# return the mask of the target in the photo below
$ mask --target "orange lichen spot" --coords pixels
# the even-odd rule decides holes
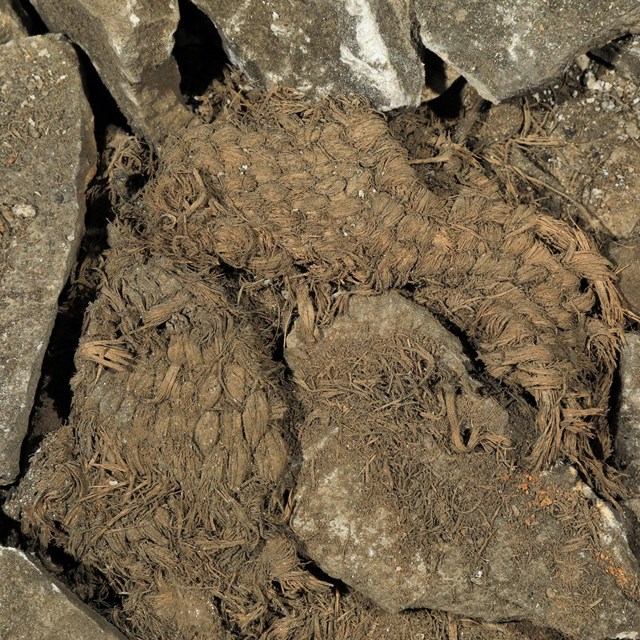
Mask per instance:
[[[598,554],[597,559],[607,573],[612,576],[618,586],[627,596],[636,601],[640,601],[640,585],[638,579],[635,575],[629,575],[625,568],[617,564],[608,553],[602,552]]]

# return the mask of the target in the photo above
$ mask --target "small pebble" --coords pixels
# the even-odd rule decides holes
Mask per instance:
[[[581,71],[585,71],[589,68],[590,64],[590,60],[588,56],[586,54],[582,54],[584,55],[581,55],[576,58],[576,62],[581,70]]]
[[[17,217],[24,218],[34,218],[37,214],[36,208],[30,204],[15,204],[12,209],[13,214]]]
[[[631,122],[630,122],[626,124],[625,130],[628,136],[629,136],[634,139],[638,139],[639,135],[640,135],[640,131],[635,123]]]

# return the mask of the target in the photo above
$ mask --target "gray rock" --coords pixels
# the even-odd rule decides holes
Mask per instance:
[[[284,84],[311,95],[362,94],[383,110],[416,105],[441,93],[460,72],[484,97],[496,102],[531,89],[558,75],[576,55],[625,32],[640,22],[640,11],[635,0],[621,0],[613,10],[596,0],[562,0],[560,8],[550,11],[545,0],[500,0],[497,4],[475,0],[462,4],[456,0],[435,3],[424,0],[318,0],[312,3],[292,3],[288,0],[242,0],[194,0],[194,4],[207,14],[219,30],[228,56],[252,80],[266,88]],[[179,18],[177,0],[111,3],[106,0],[33,0],[50,30],[62,32],[85,50],[134,129],[152,141],[161,141],[171,127],[184,123],[190,117],[180,97],[178,69],[172,57],[173,37]],[[428,68],[426,85],[421,43],[445,60],[445,68]]]
[[[604,47],[592,50],[592,54],[598,59],[615,68],[618,73],[625,78],[637,82],[640,80],[640,35],[635,35],[610,43]]]
[[[415,13],[420,26],[420,35],[426,48],[434,52],[453,67],[458,69],[481,96],[493,102],[498,102],[535,88],[559,75],[577,55],[626,33],[640,25],[640,7],[637,0],[620,0],[614,3],[597,0],[561,0],[552,4],[545,0],[497,0],[493,2],[482,0],[445,0],[438,2],[427,0],[415,0]]]
[[[351,299],[348,313],[311,338],[299,319],[287,340],[285,355],[308,416],[300,431],[303,459],[298,479],[291,525],[306,554],[328,574],[347,583],[388,611],[422,608],[438,609],[487,622],[523,620],[585,640],[600,640],[605,637],[634,638],[640,630],[638,569],[623,528],[612,509],[580,482],[573,467],[560,466],[541,474],[519,470],[512,449],[491,449],[502,437],[516,443],[521,433],[533,429],[529,417],[504,408],[468,375],[461,345],[422,308],[394,294],[379,297]],[[408,367],[406,353],[390,368],[387,357],[379,369],[367,358],[361,335],[372,340],[371,344],[410,344],[424,358],[417,368]],[[466,447],[448,437],[454,425],[447,406],[438,413],[429,403],[420,408],[421,400],[445,393],[452,388],[458,423],[482,433],[484,423],[490,429]],[[368,405],[365,412],[359,399],[371,388],[392,388],[418,376],[427,382],[415,394]],[[344,361],[333,365],[330,354],[344,354]]]
[[[613,63],[617,70],[626,77],[633,80],[640,82],[640,35],[636,35],[631,38],[617,47],[617,54],[614,59]]]
[[[0,47],[0,290],[2,297],[0,308],[0,468],[0,484],[12,482],[18,474],[21,444],[25,435],[43,358],[57,312],[57,300],[75,260],[84,225],[86,186],[95,172],[96,150],[93,134],[93,116],[85,96],[78,58],[72,46],[59,36],[47,35],[12,41]]]
[[[29,22],[28,17],[22,9],[12,0],[0,0],[0,45],[17,38],[26,37],[28,34],[28,26]]]
[[[382,110],[419,104],[424,86],[424,70],[411,34],[410,3],[406,0],[347,0],[343,3],[332,0],[318,0],[312,3],[292,3],[288,0],[230,2],[226,0],[195,0],[195,4],[210,17],[220,32],[229,58],[251,78],[265,87],[284,85],[317,95],[333,93],[361,94],[367,96]]]
[[[176,63],[172,56],[175,32],[179,19],[178,0],[166,0],[115,2],[108,0],[71,0],[63,2],[56,0],[34,0],[33,4],[51,31],[62,32],[85,51],[135,132],[153,142],[160,142],[169,131],[187,122],[191,117],[182,100],[179,87],[180,78]]]
[[[504,0],[491,4],[482,0],[433,2],[425,0],[320,0],[314,3],[292,4],[288,0],[229,2],[225,0],[195,0],[195,4],[209,16],[220,31],[229,58],[252,79],[264,86],[287,85],[312,94],[359,93],[368,97],[382,110],[415,104],[436,94],[424,87],[425,74],[419,51],[422,43],[446,62],[446,79],[462,73],[484,98],[497,102],[534,88],[557,76],[577,55],[628,31],[640,23],[640,8],[635,0],[622,0],[613,8],[596,0],[562,0],[559,7],[550,10],[546,1]],[[435,73],[435,69],[427,69],[427,79]],[[441,90],[450,82],[443,79]]]
[[[636,239],[625,243],[612,242],[609,246],[609,252],[611,260],[620,271],[618,278],[618,286],[624,298],[625,304],[635,313],[640,315],[640,241]]]
[[[626,343],[621,351],[620,364],[620,390],[619,407],[615,445],[617,462],[627,473],[627,486],[636,498],[640,497],[640,333],[626,333]]]
[[[37,562],[18,549],[0,546],[0,630],[0,638],[7,640],[125,640],[123,635],[82,602],[61,583],[48,574]]]

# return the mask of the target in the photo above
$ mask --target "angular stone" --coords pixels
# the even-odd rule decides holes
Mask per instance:
[[[559,75],[577,55],[626,33],[640,23],[640,7],[637,0],[620,0],[615,3],[605,3],[600,0],[565,0],[551,4],[546,0],[498,0],[491,2],[472,0],[462,3],[458,0],[445,0],[438,2],[427,0],[415,0],[415,13],[420,26],[420,35],[425,47],[438,55],[461,73],[482,97],[493,102],[498,102],[537,87]]]
[[[177,65],[172,56],[174,36],[179,20],[178,0],[164,0],[116,2],[109,0],[72,0],[64,2],[57,0],[34,0],[33,4],[51,31],[63,33],[85,51],[134,131],[153,142],[161,141],[169,131],[187,122],[192,117],[182,101],[179,85],[180,81]]]
[[[300,433],[303,460],[298,479],[291,525],[307,554],[324,572],[347,583],[388,611],[423,608],[437,609],[487,622],[522,620],[585,640],[601,640],[606,637],[633,638],[640,627],[638,569],[623,528],[612,509],[579,480],[573,467],[559,466],[546,473],[525,472],[515,464],[513,449],[498,446],[507,436],[514,446],[532,427],[529,416],[502,407],[467,374],[461,344],[422,308],[396,295],[351,299],[348,312],[311,338],[299,319],[287,340],[285,356],[297,382],[301,404],[309,413]],[[371,389],[394,389],[389,401],[380,393],[382,405],[363,400]],[[365,344],[384,345],[384,362],[368,359]],[[402,381],[422,379],[424,384],[404,396]],[[394,365],[388,344],[408,345]],[[454,431],[469,432],[467,444],[454,438]],[[421,365],[411,365],[409,353],[422,354]],[[441,411],[434,411],[434,398],[443,395]],[[331,357],[343,353],[340,363]]]
[[[265,87],[287,85],[315,95],[338,94],[361,94],[371,99],[378,108],[385,109],[419,104],[424,86],[424,70],[411,34],[410,4],[404,0],[348,0],[341,2],[318,0],[312,3],[292,3],[288,0],[230,2],[226,0],[194,0],[195,4],[210,17],[220,32],[226,52],[232,62],[238,66],[252,79]]]
[[[28,33],[28,18],[22,9],[12,0],[0,0],[0,45],[17,38],[27,37]]]
[[[611,242],[608,249],[610,257],[613,262],[620,271],[618,278],[618,285],[627,306],[635,313],[640,315],[640,242],[637,239],[623,243]]]
[[[125,640],[123,635],[81,601],[61,583],[50,575],[34,560],[18,549],[5,547],[0,548],[0,638],[8,640],[80,640]]]
[[[57,312],[57,301],[75,259],[84,227],[85,189],[95,171],[96,155],[92,112],[85,96],[78,58],[72,46],[59,36],[47,35],[12,41],[0,47],[0,289],[2,300],[0,309],[0,484],[11,483],[18,474],[21,445],[25,435],[43,358]]]
[[[640,497],[640,333],[626,333],[626,343],[621,351],[620,362],[620,391],[616,438],[615,445],[617,462],[625,471],[627,475],[627,485],[634,497]]]

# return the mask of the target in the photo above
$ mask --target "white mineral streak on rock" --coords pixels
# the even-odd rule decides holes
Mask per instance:
[[[387,97],[387,104],[381,108],[391,109],[411,103],[411,98],[403,88],[397,70],[390,59],[389,52],[383,38],[377,21],[368,0],[346,0],[345,7],[349,15],[356,18],[356,40],[359,52],[355,53],[344,44],[340,44],[340,58],[343,63],[351,68],[354,73],[360,77],[367,80],[383,95]]]

